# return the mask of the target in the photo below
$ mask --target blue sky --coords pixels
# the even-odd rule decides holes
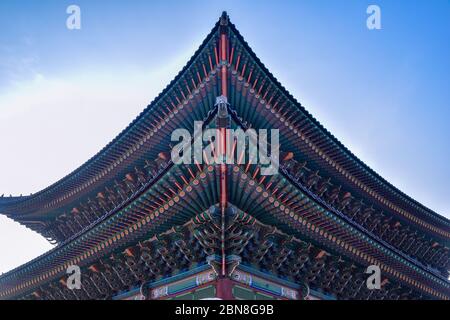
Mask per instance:
[[[86,161],[123,129],[169,82],[183,66],[211,29],[223,10],[227,10],[231,19],[263,62],[289,91],[332,133],[367,164],[400,189],[440,214],[450,217],[450,140],[450,2],[445,0],[424,1],[251,1],[247,0],[207,1],[31,1],[1,0],[0,5],[0,142],[2,146],[0,161],[0,194],[26,194],[38,191],[59,179]],[[26,261],[51,247],[45,241],[4,218],[0,218],[0,248],[16,233],[19,240],[7,258],[0,259],[0,272]],[[66,9],[71,3],[81,7],[82,30],[67,30],[66,25]],[[366,9],[371,3],[381,7],[382,30],[368,30],[366,26]]]

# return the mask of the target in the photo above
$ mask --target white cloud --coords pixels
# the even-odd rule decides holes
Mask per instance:
[[[111,71],[80,71],[76,74],[57,78],[35,73],[33,78],[26,82],[16,83],[0,96],[0,194],[15,195],[34,193],[52,184],[78,167],[101,149],[132,121],[171,80],[182,67],[189,55],[180,56],[170,64],[156,70],[135,70],[118,67]],[[22,226],[0,215],[0,272],[5,272],[32,259],[50,249],[51,245],[41,236]]]

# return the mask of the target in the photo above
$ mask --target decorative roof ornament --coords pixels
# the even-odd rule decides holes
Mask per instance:
[[[229,22],[229,17],[226,11],[223,11],[220,19],[220,25],[223,26],[228,26]]]
[[[225,105],[229,105],[227,97],[223,95],[216,97],[216,101],[215,106]]]
[[[221,119],[226,119],[224,124],[225,126],[228,122],[228,106],[230,105],[226,96],[222,95],[217,97],[216,96],[216,101],[215,106],[219,107],[218,108],[218,119],[221,123],[223,122],[219,120]]]
[[[226,34],[228,33],[229,21],[229,17],[226,11],[223,11],[223,12],[220,18],[220,26],[219,31],[220,29],[220,34]]]

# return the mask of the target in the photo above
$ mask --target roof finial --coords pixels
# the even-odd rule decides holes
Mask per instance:
[[[220,19],[220,25],[223,26],[227,26],[229,21],[229,19],[228,15],[226,11],[223,11]]]

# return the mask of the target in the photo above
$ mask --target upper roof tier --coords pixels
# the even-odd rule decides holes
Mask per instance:
[[[51,240],[59,242],[68,237],[51,235],[50,230],[55,221],[66,217],[79,209],[80,203],[88,203],[102,196],[105,188],[109,188],[132,172],[136,164],[157,158],[160,150],[148,136],[149,128],[157,124],[165,112],[186,101],[204,77],[219,64],[217,54],[220,20],[184,68],[153,102],[124,130],[102,150],[80,167],[54,184],[30,196],[22,197],[0,197],[0,212],[42,234]],[[387,214],[394,216],[405,225],[410,225],[435,238],[440,239],[448,246],[450,238],[450,221],[419,203],[396,188],[370,168],[354,155],[316,120],[304,108],[276,79],[261,62],[240,34],[233,24],[229,23],[230,45],[228,52],[230,59],[230,67],[235,71],[229,75],[243,78],[252,89],[258,91],[266,104],[290,114],[295,111],[297,121],[284,119],[287,127],[294,131],[296,126],[301,125],[301,139],[310,149],[291,143],[289,147],[296,148],[299,155],[307,160],[312,169],[322,169],[340,184],[345,184],[351,193],[374,202]],[[161,137],[157,142],[161,144],[168,137]],[[223,16],[222,21],[227,17]]]

